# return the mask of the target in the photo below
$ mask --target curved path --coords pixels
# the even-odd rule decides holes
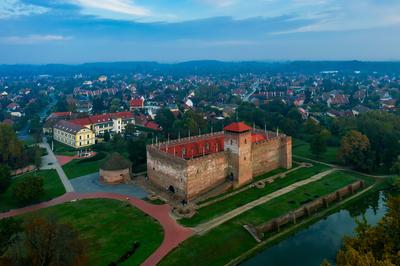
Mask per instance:
[[[96,199],[100,198],[105,199],[111,199],[123,201],[127,201],[132,205],[154,218],[161,224],[164,230],[164,239],[160,247],[149,257],[146,260],[142,265],[147,266],[155,265],[165,256],[182,242],[188,238],[193,234],[193,231],[178,224],[176,222],[170,215],[171,206],[167,205],[155,205],[133,197],[128,197],[124,195],[111,193],[89,193],[85,194],[70,192],[52,200],[34,205],[14,210],[4,213],[0,213],[0,219],[24,214],[44,208],[61,204],[67,202],[83,199]]]
[[[342,170],[351,172],[365,176],[375,178],[389,178],[396,177],[396,175],[377,175],[364,173],[353,169],[353,168],[347,166],[343,166],[335,164],[332,164],[316,160],[301,156],[295,155],[294,155],[291,157],[301,159],[316,163],[322,164],[333,168],[338,170]]]

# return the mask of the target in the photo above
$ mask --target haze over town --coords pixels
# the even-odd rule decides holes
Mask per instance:
[[[172,62],[205,59],[233,60],[400,60],[400,52],[398,46],[400,40],[399,17],[400,3],[396,1],[358,0],[351,1],[341,0],[256,0],[252,1],[236,0],[190,0],[186,1],[148,0],[40,0],[36,1],[20,0],[6,0],[0,2],[0,63],[75,63],[109,61],[153,61]]]

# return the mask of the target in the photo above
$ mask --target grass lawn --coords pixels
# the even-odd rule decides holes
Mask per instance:
[[[59,142],[54,140],[53,143],[54,145],[53,149],[54,154],[58,155],[71,156],[77,155],[77,151],[75,148],[71,147]],[[51,146],[51,141],[50,143],[50,148]]]
[[[340,164],[340,162],[337,158],[337,154],[339,147],[327,147],[327,151],[319,158],[316,157],[310,152],[309,143],[299,139],[293,139],[294,143],[293,144],[293,154],[295,155],[304,157],[328,163],[335,164]]]
[[[38,143],[33,137],[29,136],[28,138],[22,141],[22,144],[25,146],[30,146],[34,144],[37,144]]]
[[[322,165],[315,165],[310,168],[302,168],[288,174],[284,178],[275,180],[275,182],[271,184],[267,184],[264,189],[252,188],[244,191],[233,196],[220,201],[213,204],[199,209],[196,215],[189,219],[182,219],[178,221],[185,226],[194,226],[207,221],[220,215],[230,211],[238,207],[242,206],[259,198],[280,189],[297,182],[308,178],[314,175],[329,169],[329,167]]]
[[[208,232],[204,235],[191,237],[168,255],[159,265],[223,265],[257,245],[257,243],[241,225],[251,223],[257,225],[284,214],[301,206],[302,202],[331,193],[342,187],[358,180],[360,176],[345,172],[336,172],[327,176],[320,180],[299,188],[254,208]],[[368,184],[374,182],[370,179],[366,179]]]
[[[97,266],[106,265],[116,260],[127,251],[135,241],[139,242],[140,246],[134,254],[126,261],[119,265],[139,265],[148,257],[160,246],[163,239],[163,231],[161,226],[155,220],[139,210],[126,203],[114,200],[98,199],[93,199],[64,204],[40,210],[32,214],[23,215],[23,219],[35,215],[50,217],[55,217],[60,222],[69,224],[78,231],[80,236],[84,241],[86,245],[88,258],[88,265],[93,265]]]
[[[81,162],[80,161],[85,159],[75,159],[70,162],[66,164],[62,167],[66,174],[69,179],[77,178],[78,177],[83,176],[99,171],[100,164],[105,160],[108,158],[106,158],[97,161]]]
[[[56,170],[41,170],[37,171],[36,175],[39,176],[43,177],[44,183],[44,193],[39,201],[46,201],[59,196],[65,193],[65,190],[57,174]],[[5,211],[17,208],[22,207],[15,199],[13,196],[13,188],[20,182],[30,176],[35,175],[35,173],[26,173],[28,174],[21,175],[13,179],[11,184],[7,190],[4,193],[0,194],[0,211]]]

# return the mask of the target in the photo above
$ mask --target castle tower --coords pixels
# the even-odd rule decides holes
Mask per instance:
[[[251,181],[252,179],[252,164],[251,151],[252,143],[251,128],[242,122],[237,122],[229,125],[224,128],[224,143],[225,151],[227,152],[229,168],[229,176],[233,179],[235,187],[241,186]]]

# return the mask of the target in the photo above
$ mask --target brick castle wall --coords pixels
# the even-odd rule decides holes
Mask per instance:
[[[253,143],[252,148],[252,166],[253,176],[258,176],[280,167],[287,169],[292,168],[292,158],[291,154],[292,148],[292,142],[291,137],[283,136],[278,137],[280,138],[275,138],[271,139],[261,142],[257,143]]]
[[[155,184],[163,188],[167,189],[171,186],[173,186],[175,190],[176,195],[183,198],[186,198],[188,171],[187,173],[188,165],[188,161],[168,154],[159,150],[155,147],[148,146],[147,151],[147,174],[149,179]]]
[[[256,143],[252,143],[250,132],[239,134],[231,134],[226,132],[224,136],[224,141],[225,151],[210,154],[190,159],[184,159],[160,150],[160,146],[150,144],[147,148],[147,173],[150,180],[155,184],[166,189],[173,185],[177,196],[188,199],[192,199],[199,195],[208,191],[222,183],[232,174],[234,179],[234,185],[238,187],[251,181],[254,176],[257,176],[275,169],[281,167],[288,169],[292,167],[292,159],[291,155],[292,143],[291,138],[284,135]]]
[[[187,198],[192,199],[201,194],[208,191],[212,188],[221,184],[225,181],[228,174],[228,163],[227,158],[225,152],[220,152],[214,154],[208,155],[190,160],[188,162],[188,167],[187,171],[188,175],[187,182]]]

